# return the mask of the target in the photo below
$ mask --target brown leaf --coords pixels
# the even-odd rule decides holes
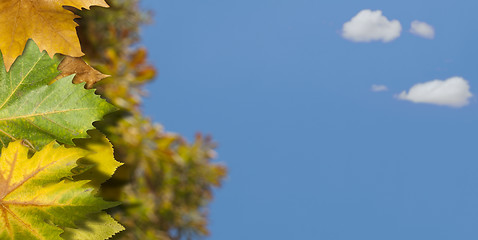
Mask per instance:
[[[93,87],[93,85],[104,78],[109,77],[109,76],[102,73],[93,68],[89,65],[80,57],[72,57],[66,56],[62,61],[58,67],[61,73],[56,79],[60,79],[69,75],[76,74],[73,80],[75,84],[84,82],[86,83],[85,87],[89,89]]]

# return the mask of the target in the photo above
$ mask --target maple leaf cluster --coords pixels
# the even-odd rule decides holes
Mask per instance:
[[[109,202],[98,196],[100,185],[112,176],[121,164],[114,159],[114,150],[108,139],[95,129],[92,123],[100,120],[107,114],[118,109],[96,94],[94,90],[88,89],[95,83],[106,76],[93,69],[79,57],[83,55],[76,32],[77,25],[73,20],[78,16],[66,8],[87,9],[94,5],[108,7],[104,0],[2,0],[0,4],[0,83],[0,143],[2,149],[0,157],[0,239],[108,239],[125,228],[103,210],[116,206],[119,202]]]

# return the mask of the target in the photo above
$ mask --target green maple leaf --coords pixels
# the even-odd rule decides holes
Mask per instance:
[[[28,148],[23,145],[21,141],[10,142],[8,147],[3,149],[0,158],[0,239],[24,240],[28,239],[59,240],[65,228],[77,229],[69,234],[76,237],[90,236],[89,228],[94,228],[96,232],[103,233],[101,237],[92,239],[104,239],[123,229],[112,218],[101,210],[115,206],[116,203],[108,202],[94,196],[95,189],[87,186],[88,181],[74,181],[68,180],[74,174],[70,171],[75,167],[78,159],[85,156],[88,152],[79,148],[66,148],[53,142],[45,146],[42,150],[37,152],[29,159],[28,154]],[[89,218],[92,214],[99,216],[95,222]],[[101,225],[104,229],[99,229]]]
[[[73,75],[60,79],[48,85],[60,72],[56,69],[61,59],[57,58],[51,59],[45,51],[41,52],[31,39],[26,45],[24,53],[14,63],[8,73],[3,65],[0,68],[0,144],[5,147],[10,142],[19,139],[26,139],[38,150],[53,140],[73,145],[72,139],[88,137],[86,130],[93,129],[92,122],[100,120],[104,115],[115,110],[114,106],[94,94],[94,90],[84,90],[84,84],[72,84]],[[4,57],[0,57],[1,64]]]

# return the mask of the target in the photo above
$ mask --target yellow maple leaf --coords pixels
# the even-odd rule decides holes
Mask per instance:
[[[21,55],[28,39],[33,39],[37,44],[41,51],[46,50],[51,57],[56,53],[67,55],[74,57],[78,57],[83,55],[76,31],[77,24],[73,21],[77,16],[63,7],[68,6],[80,9],[84,8],[88,9],[92,6],[96,6],[109,7],[104,0],[0,0],[0,49],[3,55],[7,72],[15,60],[17,56]]]

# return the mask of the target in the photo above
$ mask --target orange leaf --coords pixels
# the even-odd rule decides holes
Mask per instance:
[[[56,53],[77,57],[84,55],[81,51],[80,44],[76,32],[76,28],[77,24],[72,20],[78,16],[62,7],[67,6],[79,9],[84,8],[88,9],[95,5],[105,7],[109,7],[104,0],[0,0],[0,49],[3,55],[7,72],[15,60],[17,56],[21,55],[28,39],[33,39],[37,44],[41,51],[46,50],[51,57]]]

